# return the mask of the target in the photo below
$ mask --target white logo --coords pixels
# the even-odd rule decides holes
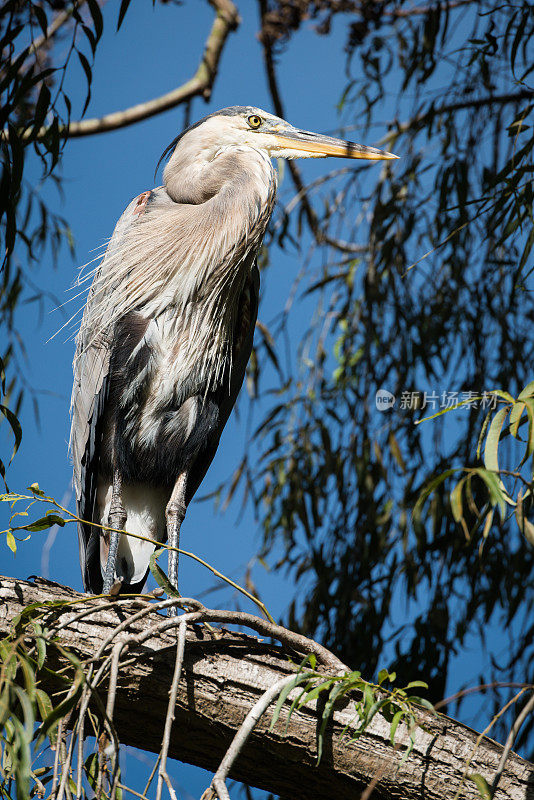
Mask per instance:
[[[394,395],[387,390],[383,389],[379,389],[376,393],[375,401],[376,407],[379,411],[384,411],[393,406],[394,406],[396,399]]]

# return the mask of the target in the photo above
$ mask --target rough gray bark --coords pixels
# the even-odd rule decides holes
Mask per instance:
[[[268,732],[273,707],[262,719],[237,760],[231,777],[295,800],[357,798],[375,777],[374,798],[412,800],[452,800],[475,747],[477,733],[447,717],[420,713],[424,729],[417,729],[415,748],[405,763],[401,765],[402,752],[390,746],[388,722],[377,716],[366,733],[352,744],[341,738],[341,731],[352,718],[350,706],[342,703],[335,713],[320,766],[316,766],[317,715],[314,705],[293,713],[286,733],[287,708],[283,709],[273,732]],[[287,651],[259,639],[223,629],[217,640],[200,625],[188,629],[183,670],[178,695],[175,721],[168,755],[215,771],[238,728],[251,706],[268,687],[291,671]],[[157,753],[160,749],[175,655],[175,634],[166,632],[148,640],[119,672],[114,719],[121,742]],[[61,643],[75,650],[83,659],[93,655],[110,631],[131,612],[122,602],[115,610],[98,611],[102,601],[95,601],[92,614],[61,629]],[[11,619],[28,603],[84,597],[68,588],[40,580],[33,583],[0,576],[0,633],[7,630]],[[510,753],[494,800],[534,800],[534,765]],[[489,739],[482,740],[466,772],[482,774],[491,786],[503,747]],[[460,792],[462,800],[480,798],[474,783],[467,779]],[[162,618],[153,616],[132,625],[128,633],[136,633]],[[63,623],[80,611],[80,605],[61,612]],[[396,741],[404,746],[407,742],[406,731],[399,727]]]

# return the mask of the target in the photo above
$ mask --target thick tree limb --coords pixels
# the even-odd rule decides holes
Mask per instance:
[[[351,706],[345,703],[336,708],[320,766],[316,766],[317,713],[314,704],[294,712],[284,736],[287,708],[283,709],[273,731],[268,732],[273,706],[264,714],[231,768],[231,777],[295,800],[357,798],[375,778],[374,799],[437,800],[453,796],[465,771],[482,774],[490,785],[498,769],[503,747],[484,738],[471,760],[477,736],[472,730],[450,719],[421,712],[423,727],[416,730],[414,750],[403,765],[400,758],[408,737],[401,726],[397,732],[397,750],[389,742],[389,724],[377,714],[367,732],[352,744],[340,734],[352,717]],[[247,714],[269,687],[290,674],[293,669],[284,650],[252,637],[222,629],[216,639],[201,626],[189,626],[172,732],[169,742],[169,756],[216,771]],[[145,639],[141,645],[129,644],[128,661],[122,664],[115,679],[113,723],[122,743],[156,752],[160,752],[176,656],[176,631],[162,631],[143,638],[151,625],[161,628],[162,616],[151,615],[127,625],[127,633]],[[81,607],[95,609],[82,617],[79,604],[61,612],[60,641],[84,659],[94,656],[119,622],[125,622],[133,611],[125,600],[113,607],[101,600]],[[6,632],[13,617],[27,604],[63,598],[79,602],[84,596],[58,585],[42,581],[33,583],[0,577],[0,632]],[[501,774],[494,800],[534,800],[534,766],[510,752]],[[480,800],[475,784],[467,779],[461,792],[462,800]],[[43,674],[43,688],[49,692],[54,688]],[[294,663],[301,657],[292,652]]]

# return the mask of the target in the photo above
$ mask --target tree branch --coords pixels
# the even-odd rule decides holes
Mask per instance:
[[[447,12],[467,5],[471,5],[477,1],[475,0],[451,0],[451,2],[447,2],[440,4],[436,4],[424,6],[415,6],[408,8],[399,8],[391,10],[385,10],[382,12],[385,16],[389,16],[396,19],[420,15],[425,15],[432,11],[434,12],[439,11]]]
[[[357,797],[374,780],[373,797],[379,800],[401,797],[405,800],[437,800],[452,796],[461,782],[465,763],[471,755],[478,736],[472,730],[444,716],[420,712],[421,727],[415,730],[415,747],[403,764],[402,756],[410,737],[402,724],[397,730],[395,748],[389,743],[390,725],[378,713],[361,737],[349,743],[342,730],[355,723],[353,707],[346,698],[337,705],[326,735],[322,761],[316,766],[318,715],[314,703],[293,711],[285,734],[289,703],[283,706],[273,732],[269,731],[272,710],[262,715],[229,771],[232,778],[296,800],[320,797],[324,800]],[[7,632],[11,621],[28,604],[63,599],[73,604],[63,609],[43,607],[43,625],[56,632],[57,641],[97,667],[95,653],[109,653],[118,627],[128,643],[128,658],[112,676],[113,725],[121,743],[160,753],[169,704],[169,691],[177,661],[176,628],[181,618],[164,619],[153,611],[140,617],[139,605],[146,609],[147,601],[121,599],[112,606],[106,601],[92,600],[67,588],[41,580],[32,583],[0,577],[0,632]],[[247,715],[273,685],[295,673],[295,666],[288,658],[288,650],[239,633],[218,629],[216,638],[200,625],[188,625],[181,677],[173,686],[176,691],[175,722],[168,743],[168,756],[216,771]],[[534,800],[534,766],[511,753],[503,766],[494,800]],[[468,772],[482,774],[491,786],[504,748],[484,737],[469,764]],[[107,671],[99,669],[92,678],[91,703],[94,714],[101,715],[107,704],[93,704],[94,693],[109,691]],[[57,690],[53,670],[40,672],[41,687],[50,694]],[[481,800],[474,782],[466,780],[462,788],[462,800]],[[197,619],[203,609],[187,612],[187,619]],[[162,623],[175,625],[173,630],[162,630]],[[212,612],[222,620],[225,612]],[[80,615],[80,600],[86,613]]]
[[[94,118],[72,122],[67,126],[60,128],[60,136],[64,138],[77,138],[107,132],[128,126],[161,113],[177,106],[197,96],[209,99],[215,80],[222,51],[229,33],[238,27],[240,20],[236,7],[231,0],[208,0],[216,12],[212,27],[206,42],[203,55],[196,73],[184,84],[165,94],[146,102],[135,105],[127,109],[111,113],[100,118]],[[44,126],[39,132],[37,138],[42,139],[47,135],[48,129]],[[28,137],[32,134],[29,130]]]
[[[463,110],[476,109],[488,105],[496,104],[503,105],[516,103],[525,100],[530,100],[534,101],[534,90],[528,89],[524,89],[517,92],[507,93],[499,95],[490,95],[483,97],[468,99],[448,104],[444,104],[435,108],[431,108],[421,113],[402,123],[395,121],[391,123],[392,129],[378,142],[382,146],[394,139],[399,135],[418,128],[423,123],[443,114],[452,113]]]

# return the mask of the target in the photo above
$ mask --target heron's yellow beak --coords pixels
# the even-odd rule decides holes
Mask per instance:
[[[281,150],[297,151],[296,156],[307,157],[325,157],[329,156],[370,160],[390,160],[400,158],[391,153],[374,148],[335,138],[290,127],[286,129],[272,130],[272,137]]]

